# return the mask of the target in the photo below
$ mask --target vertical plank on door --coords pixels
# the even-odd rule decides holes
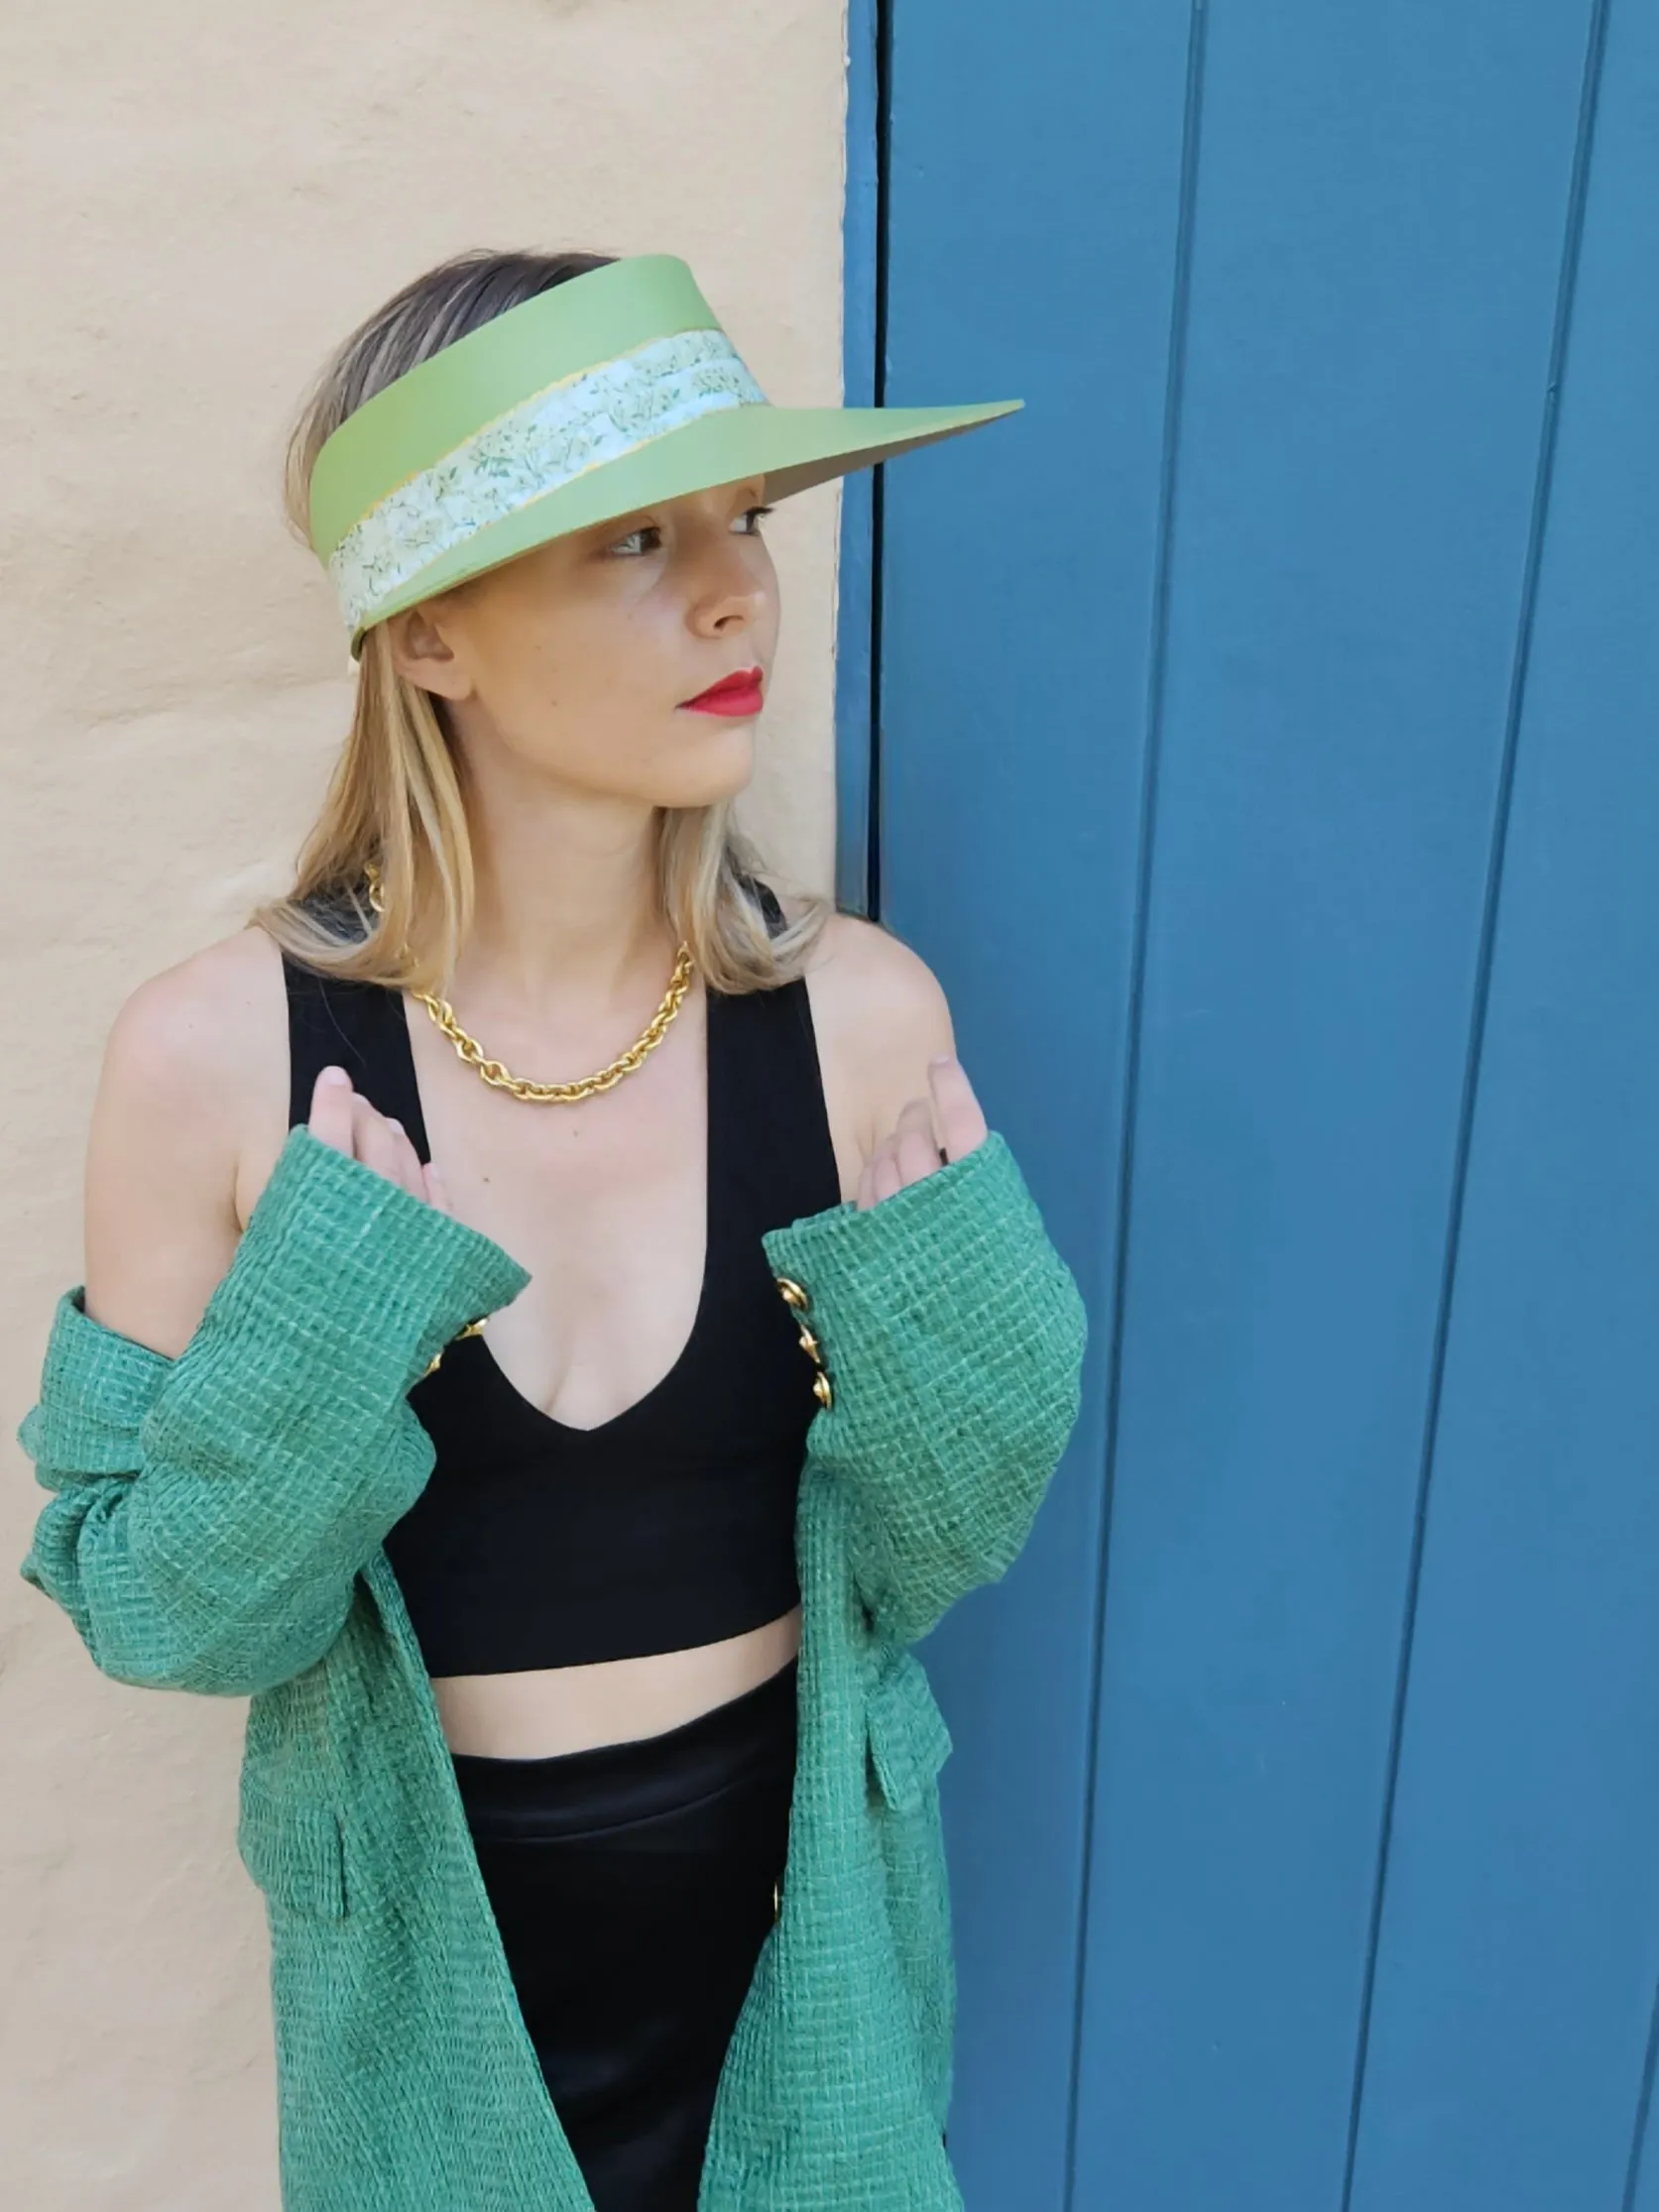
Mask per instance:
[[[880,470],[859,470],[842,481],[837,578],[835,899],[841,908],[869,916],[875,912],[871,845],[873,829],[872,794],[880,675],[876,590]],[[848,0],[847,176],[843,231],[843,404],[850,407],[880,406],[885,379],[882,362],[885,250],[885,0]]]
[[[1653,210],[1659,203],[1659,21],[1651,8],[1613,8],[1599,108],[1586,96],[1581,161],[1589,191],[1563,257],[1559,423],[1539,466],[1535,613],[1517,642],[1515,780],[1424,1550],[1356,2168],[1355,2212],[1418,2205],[1468,2212],[1548,2212],[1624,2205],[1659,1964],[1659,367]]]
[[[1203,76],[1121,1377],[1074,2204],[1078,2212],[1339,2212],[1343,2193],[1419,1487],[1560,258],[1573,166],[1587,6],[1283,3],[1211,13]],[[1112,409],[1115,364],[1100,362],[1095,411]]]
[[[961,1054],[994,1125],[1004,1129],[1089,1301],[1092,1334],[1083,1422],[1027,1549],[1001,1587],[975,1594],[929,1639],[925,1655],[957,1742],[943,1785],[958,1935],[960,2033],[950,2142],[969,2204],[986,2212],[1061,2212],[1066,2200],[1104,1502],[1105,1410],[1146,767],[1146,737],[1187,44],[1185,15],[1151,0],[1070,0],[1014,22],[1001,9],[900,0],[893,17],[888,396],[895,404],[1022,398],[1025,411],[886,470],[881,815],[885,919],[934,966],[952,999]]]

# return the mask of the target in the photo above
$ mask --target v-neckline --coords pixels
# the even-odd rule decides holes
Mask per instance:
[[[715,1064],[721,996],[705,984],[704,1151],[705,1203],[704,1252],[697,1304],[688,1335],[670,1366],[644,1394],[598,1425],[586,1429],[561,1421],[534,1403],[511,1380],[496,1358],[484,1332],[446,1347],[440,1374],[462,1355],[474,1359],[485,1382],[513,1407],[524,1422],[577,1449],[586,1441],[605,1439],[661,1401],[687,1370],[711,1321],[717,1222],[715,1209],[720,1180],[717,1174],[717,1090]],[[415,1009],[406,993],[387,987],[404,1079],[405,1108],[413,1124],[408,1131],[423,1164],[430,1161],[430,1147],[411,1030]]]

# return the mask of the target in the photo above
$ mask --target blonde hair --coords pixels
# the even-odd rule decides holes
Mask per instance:
[[[364,636],[351,722],[316,820],[303,841],[289,894],[259,905],[248,917],[296,962],[334,977],[440,995],[472,925],[476,889],[459,755],[439,702],[397,671],[383,624]],[[451,259],[411,282],[363,322],[327,361],[301,406],[286,453],[285,504],[290,524],[307,543],[310,471],[325,439],[368,398],[439,349],[509,308],[616,257],[591,254],[499,253],[477,250]],[[771,988],[797,977],[835,902],[813,895],[800,917],[771,937],[748,885],[759,880],[763,858],[724,798],[706,807],[658,810],[656,872],[662,913],[690,952],[709,989],[729,993]],[[377,862],[384,914],[376,914],[367,897],[366,870]]]

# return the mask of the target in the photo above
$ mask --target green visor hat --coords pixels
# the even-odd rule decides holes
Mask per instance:
[[[777,407],[769,403],[706,303],[686,263],[670,255],[628,256],[553,287],[441,349],[362,404],[321,446],[311,475],[310,541],[333,579],[356,657],[366,630],[415,604],[559,536],[675,497],[764,473],[768,503],[1012,412],[1022,402],[931,407]]]

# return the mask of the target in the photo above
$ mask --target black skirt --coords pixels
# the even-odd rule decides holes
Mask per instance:
[[[468,1823],[523,2014],[555,2108],[598,2212],[694,2212],[718,2081],[733,2031],[779,1905],[796,1758],[796,1659],[762,1684],[682,1725],[652,1736],[533,1760],[452,1754]]]

